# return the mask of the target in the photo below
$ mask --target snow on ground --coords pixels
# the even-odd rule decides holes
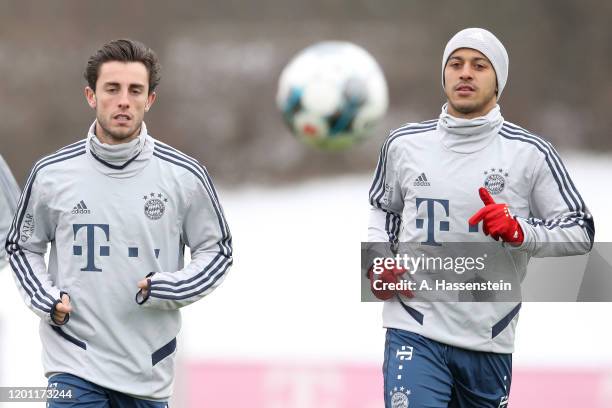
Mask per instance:
[[[381,364],[385,331],[381,327],[381,303],[360,303],[359,279],[360,261],[360,242],[365,238],[368,206],[367,197],[371,176],[353,176],[314,181],[276,188],[252,187],[235,190],[220,190],[220,197],[234,238],[235,264],[223,285],[209,297],[184,309],[182,334],[179,339],[179,356],[182,361],[206,360],[308,362],[353,362]],[[612,366],[612,328],[606,323],[612,312],[612,303],[524,303],[518,327],[514,366]],[[0,311],[0,385],[39,386],[46,384],[40,369],[40,343],[37,331],[37,318],[23,304],[17,293],[9,269],[0,271],[0,298],[4,301]],[[566,166],[595,217],[598,241],[612,242],[612,217],[608,208],[612,199],[612,189],[606,188],[612,176],[612,156],[574,155],[566,159]]]
[[[316,181],[275,190],[257,188],[223,193],[222,198],[234,238],[236,257],[235,264],[225,283],[208,299],[185,309],[182,342],[186,355],[209,359],[255,359],[359,361],[377,363],[381,361],[384,338],[381,326],[381,303],[360,303],[357,275],[359,268],[359,242],[365,238],[367,226],[369,175]],[[612,364],[612,329],[601,321],[612,312],[612,304],[526,303],[519,319],[515,364],[577,365]],[[603,187],[603,181],[612,177],[612,158],[608,156],[574,156],[566,161],[566,166],[596,220],[598,241],[612,241],[612,218],[608,209],[612,191]]]

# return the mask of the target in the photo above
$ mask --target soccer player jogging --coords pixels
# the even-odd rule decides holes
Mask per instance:
[[[41,318],[39,331],[43,347],[43,367],[51,388],[71,391],[74,402],[58,400],[49,402],[49,407],[166,407],[172,391],[174,357],[180,325],[180,308],[196,301],[213,291],[224,279],[232,262],[231,236],[219,200],[207,171],[195,160],[150,136],[142,118],[155,102],[160,68],[156,54],[140,42],[129,40],[117,40],[105,44],[89,59],[85,74],[88,83],[85,94],[89,106],[95,110],[96,118],[85,139],[69,145],[38,161],[32,169],[19,202],[6,245],[17,286],[28,307]],[[183,266],[184,246],[191,248],[191,263]],[[44,255],[50,242],[49,264],[45,265]]]
[[[442,63],[442,84],[447,100],[438,119],[408,124],[392,132],[383,146],[370,193],[371,213],[368,234],[369,242],[406,242],[443,249],[445,242],[499,242],[507,263],[492,265],[504,273],[523,279],[529,256],[565,256],[587,253],[592,247],[595,229],[593,219],[558,155],[550,143],[503,118],[497,103],[507,81],[508,57],[503,44],[489,31],[477,27],[459,31],[445,46]],[[507,406],[511,382],[511,362],[520,302],[419,302],[411,291],[374,290],[374,295],[384,300],[383,319],[387,330],[383,370],[385,403],[387,407],[486,407],[497,408]],[[394,267],[385,269],[381,274],[370,274],[373,281],[400,282],[406,270]]]

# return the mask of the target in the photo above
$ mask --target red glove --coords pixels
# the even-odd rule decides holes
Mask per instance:
[[[485,205],[468,220],[469,224],[474,225],[478,224],[482,219],[483,223],[483,230],[485,235],[489,235],[497,241],[500,237],[504,241],[516,245],[520,245],[524,239],[524,235],[519,223],[514,217],[510,215],[507,204],[498,203],[497,205],[485,187],[480,187],[479,194],[481,199]]]
[[[379,274],[375,274],[372,266],[368,272],[368,277],[370,280],[371,286],[371,290],[375,297],[381,300],[387,300],[393,297],[397,293],[401,294],[407,297],[411,298],[415,295],[409,289],[401,290],[382,289],[382,284],[388,283],[396,284],[400,282],[400,277],[408,270],[395,266],[392,268],[384,268],[383,272]],[[380,281],[376,284],[380,289],[375,289],[374,285],[375,281]]]

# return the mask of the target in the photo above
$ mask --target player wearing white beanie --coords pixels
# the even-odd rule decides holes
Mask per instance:
[[[485,245],[489,256],[481,279],[492,281],[497,273],[513,283],[516,297],[509,299],[497,290],[483,302],[471,292],[437,291],[446,301],[430,301],[429,288],[418,284],[413,272],[394,265],[370,273],[372,294],[384,302],[383,325],[387,328],[383,368],[385,408],[473,408],[504,408],[508,406],[512,377],[512,359],[517,321],[521,307],[520,288],[530,257],[569,256],[587,253],[593,245],[595,230],[594,220],[551,143],[503,118],[498,102],[508,78],[508,55],[500,41],[489,30],[470,28],[460,31],[450,39],[444,50],[442,62],[442,84],[447,99],[438,118],[418,123],[409,123],[391,132],[382,149],[370,192],[371,215],[368,227],[368,241],[399,255],[409,252],[412,259],[433,253],[445,259],[464,259],[465,250],[456,245]],[[454,277],[454,272],[434,269],[436,279]],[[415,284],[416,291],[401,284]]]
[[[476,50],[482,53],[491,63],[495,71],[497,82],[497,98],[498,100],[507,82],[508,74],[509,58],[506,50],[503,44],[498,40],[496,36],[487,30],[480,28],[467,28],[460,31],[450,39],[445,48],[442,61],[442,86],[445,87],[444,70],[449,58],[454,51],[461,48],[468,48]]]

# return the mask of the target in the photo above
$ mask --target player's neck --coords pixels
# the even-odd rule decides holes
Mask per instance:
[[[472,119],[485,116],[489,114],[493,110],[497,104],[496,99],[492,99],[491,101],[481,108],[468,112],[461,112],[454,108],[451,103],[447,103],[447,113],[452,116],[457,118],[464,119]]]
[[[138,138],[141,132],[141,126],[131,135],[127,137],[123,138],[118,138],[113,136],[108,133],[96,122],[95,131],[95,135],[98,140],[103,144],[114,145],[129,143]]]

